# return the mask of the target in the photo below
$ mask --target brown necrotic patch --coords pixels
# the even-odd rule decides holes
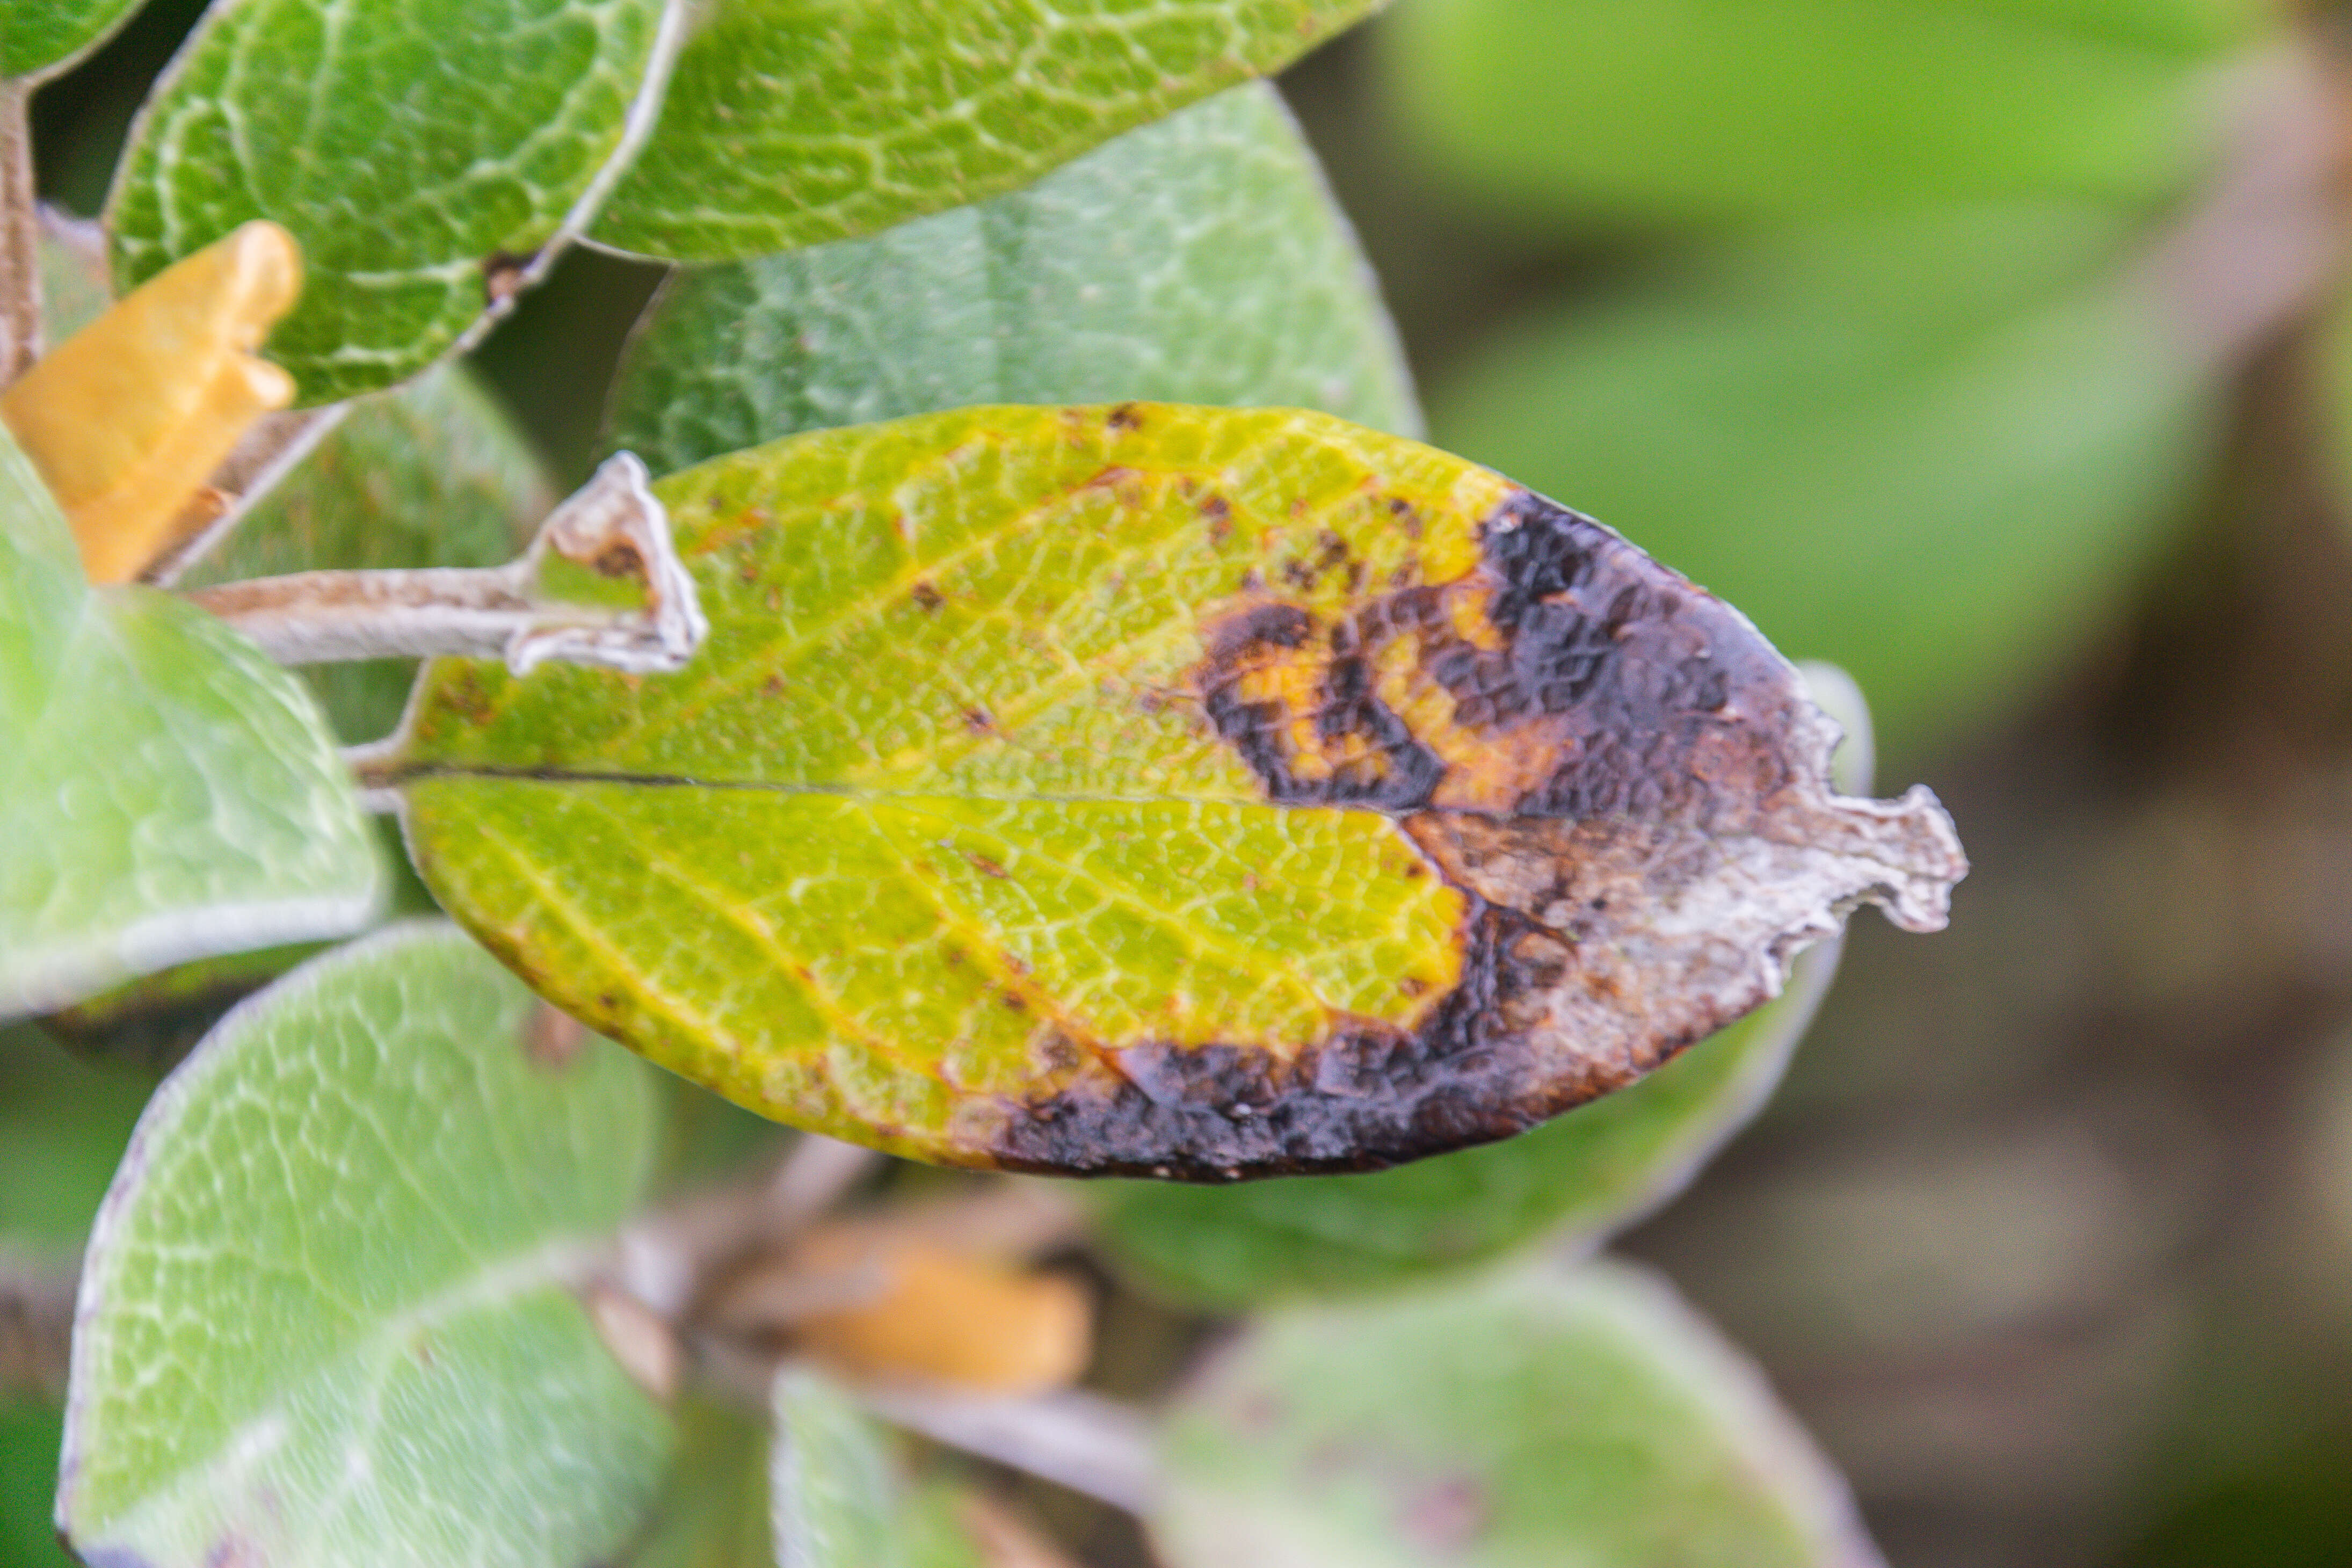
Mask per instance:
[[[1255,1046],[1148,1044],[1087,1054],[1050,1095],[994,1108],[985,1142],[1009,1168],[1201,1179],[1370,1169],[1507,1136],[1636,1079],[1774,994],[1797,949],[1834,932],[1855,903],[1874,900],[1907,929],[1937,929],[1965,864],[1948,820],[1924,788],[1893,803],[1835,797],[1826,779],[1834,731],[1805,695],[1798,675],[1742,616],[1591,520],[1524,492],[1482,522],[1479,565],[1453,583],[1401,586],[1323,618],[1256,577],[1208,630],[1192,689],[1207,720],[1284,805],[1379,810],[1392,816],[1439,873],[1468,897],[1461,981],[1409,1027],[1349,1016],[1286,1054]]]

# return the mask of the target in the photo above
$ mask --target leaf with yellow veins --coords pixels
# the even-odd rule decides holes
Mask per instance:
[[[291,308],[301,286],[301,254],[289,234],[274,224],[257,220],[166,269],[127,296],[52,353],[0,396],[0,413],[66,511],[89,579],[100,584],[128,582],[169,545],[184,508],[257,418],[291,404],[296,387],[285,371],[254,356],[271,326]]]
[[[657,486],[711,631],[692,665],[666,678],[438,662],[372,774],[400,792],[411,851],[440,902],[542,993],[594,1027],[763,1114],[920,1159],[1012,1168],[1189,1177],[1369,1168],[1501,1137],[1629,1081],[1778,992],[1791,957],[1870,900],[1908,929],[1937,929],[1965,864],[1948,818],[1924,789],[1890,803],[1840,797],[1825,772],[1836,729],[1745,618],[1599,525],[1460,458],[1317,414],[1128,404],[1103,409],[977,408],[798,437],[671,476]]]

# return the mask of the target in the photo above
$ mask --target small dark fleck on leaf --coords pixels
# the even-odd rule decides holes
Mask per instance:
[[[1142,419],[1137,405],[1131,403],[1118,405],[1109,411],[1107,421],[1109,428],[1130,430],[1141,428]]]
[[[918,582],[911,588],[911,596],[926,612],[936,611],[943,602],[942,596],[933,585],[927,582]]]

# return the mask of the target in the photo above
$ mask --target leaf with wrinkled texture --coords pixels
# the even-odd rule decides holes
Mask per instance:
[[[978,1550],[953,1516],[951,1494],[940,1488],[912,1489],[907,1484],[882,1429],[864,1415],[842,1386],[812,1371],[790,1366],[778,1375],[772,1394],[773,1441],[769,1485],[776,1568],[985,1568]]]
[[[1179,1398],[1164,1441],[1169,1484],[1148,1522],[1169,1568],[1228,1568],[1236,1563],[1314,1563],[1319,1568],[1505,1568],[1572,1563],[1585,1568],[1739,1563],[1742,1568],[1875,1568],[1881,1560],[1862,1531],[1844,1485],[1772,1397],[1759,1374],[1654,1278],[1621,1265],[1543,1263],[1444,1290],[1426,1290],[1377,1304],[1279,1311],[1255,1322]]]
[[[1625,518],[1641,543],[1736,603],[1791,656],[1833,660],[1860,682],[1894,751],[2029,699],[2062,661],[2109,623],[2137,572],[2186,516],[2189,493],[2219,446],[2222,387],[2180,342],[2167,306],[2124,276],[2132,226],[2111,216],[2042,206],[1944,212],[1916,219],[1832,226],[1727,248],[1697,266],[1627,294],[1572,307],[1525,324],[1459,373],[1432,403],[1438,440],[1542,486],[1571,483],[1602,515]]]
[[[344,933],[364,925],[378,906],[383,878],[371,831],[318,714],[295,680],[219,622],[173,596],[132,586],[92,590],[84,581],[64,519],[13,442],[0,431],[0,1016],[54,1009],[142,973],[212,954]]]
[[[306,406],[392,385],[424,368],[474,330],[514,268],[579,224],[635,124],[649,113],[666,62],[665,0],[225,0],[212,7],[142,110],[107,204],[121,285],[128,289],[254,217],[275,219],[300,241],[308,268],[302,300],[269,341],[269,354],[294,374]]]
[[[1610,214],[1673,222],[2048,196],[2147,205],[2176,193],[2213,161],[2221,67],[2275,23],[2262,0],[1424,0],[1402,9],[1381,42],[1404,124],[1452,183],[1519,222]]]
[[[1948,821],[1924,790],[1892,804],[1833,798],[1824,775],[1832,731],[1786,665],[1731,611],[1591,522],[1447,454],[1306,412],[1128,405],[1108,409],[982,408],[800,437],[673,476],[658,486],[712,630],[689,669],[642,680],[553,668],[520,680],[480,662],[429,666],[405,731],[371,777],[400,791],[411,852],[441,903],[568,1013],[764,1114],[919,1158],[978,1165],[1193,1176],[1368,1168],[1498,1137],[1631,1080],[1774,992],[1787,957],[1869,898],[1916,930],[1937,926],[1962,863]]]
[[[730,260],[871,234],[908,219],[1014,190],[1110,137],[1252,76],[1266,75],[1375,8],[1379,0],[936,0],[921,5],[853,0],[720,0],[683,53],[657,131],[595,224],[596,239],[617,247],[686,261]]]
[[[502,565],[521,552],[534,525],[551,509],[556,495],[543,466],[501,406],[459,365],[438,366],[400,389],[360,400],[308,456],[247,514],[221,547],[185,573],[176,586],[192,589],[236,580],[316,570]],[[395,726],[414,679],[415,660],[375,660],[313,667],[302,672],[341,739],[354,742],[380,739]]]
[[[1297,129],[1271,87],[1256,84],[1227,92],[1111,142],[1020,192],[915,221],[877,237],[686,274],[671,283],[634,340],[617,384],[608,447],[635,450],[660,473],[802,431],[975,405],[1153,399],[1210,405],[1312,407],[1402,435],[1418,435],[1421,419],[1393,333],[1364,260]]]
[[[141,0],[11,0],[0,16],[0,78],[35,78],[54,75],[80,58],[129,18]]]
[[[646,1068],[593,1042],[558,1068],[534,1059],[524,1040],[532,998],[461,934],[438,923],[397,926],[313,962],[234,1012],[155,1096],[110,1194],[89,1253],[70,1386],[61,1523],[85,1559],[193,1568],[231,1561],[369,1564],[579,1564],[621,1546],[655,1492],[671,1438],[667,1419],[605,1350],[572,1289],[641,1197],[653,1163],[657,1103]]]

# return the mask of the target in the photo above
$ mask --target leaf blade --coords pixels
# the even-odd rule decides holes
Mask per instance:
[[[799,432],[974,405],[1112,402],[1123,398],[1210,405],[1313,407],[1400,435],[1421,430],[1410,378],[1367,265],[1306,143],[1271,86],[1233,89],[1108,142],[1022,191],[908,223],[875,237],[687,273],[669,283],[633,340],[616,387],[607,447],[634,450],[662,473]]]
[[[599,243],[680,261],[728,261],[874,233],[904,220],[1012,191],[1111,136],[1250,77],[1267,74],[1374,8],[1377,0],[1191,0],[1147,7],[1113,0],[1060,5],[1048,22],[1021,0],[957,0],[921,7],[876,6],[851,0],[729,0],[685,50],[661,125],[595,225]]]
[[[669,1440],[665,1416],[614,1363],[565,1285],[587,1245],[631,1211],[651,1170],[656,1110],[645,1069],[607,1048],[585,1051],[557,1077],[530,1063],[521,1036],[530,997],[461,937],[440,924],[397,927],[317,961],[235,1012],[155,1099],[93,1237],[75,1355],[60,1522],[81,1552],[130,1551],[155,1564],[202,1563],[226,1544],[319,1563],[446,1560],[524,1563],[618,1546],[651,1493]],[[395,1410],[402,1440],[383,1442],[376,1425]],[[545,1518],[515,1508],[523,1498],[540,1499]]]
[[[1771,992],[1791,946],[1830,933],[1843,899],[1885,898],[1901,923],[1931,929],[1964,862],[1932,796],[1869,805],[1827,795],[1828,729],[1789,668],[1736,615],[1594,524],[1443,453],[1306,413],[1126,405],[1111,409],[981,408],[799,437],[675,476],[659,486],[712,630],[702,659],[679,676],[624,682],[593,671],[436,664],[378,781],[401,789],[411,855],[446,908],[563,1008],[763,1114],[927,1160],[1194,1177],[1370,1167],[1502,1135],[1629,1079]],[[1524,681],[1563,657],[1591,674],[1598,707],[1547,703]],[[1763,803],[1716,799],[1720,781],[1785,778]],[[1575,949],[1545,921],[1588,922]]]

